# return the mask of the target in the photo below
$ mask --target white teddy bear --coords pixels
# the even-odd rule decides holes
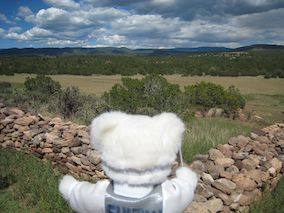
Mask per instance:
[[[183,122],[174,113],[163,113],[152,117],[141,115],[132,115],[120,112],[107,112],[94,119],[91,126],[91,145],[102,154],[102,167],[109,179],[100,181],[95,184],[87,182],[80,182],[76,180],[71,176],[67,175],[61,180],[59,189],[64,198],[69,202],[74,211],[84,213],[182,213],[190,203],[192,201],[197,183],[197,178],[196,174],[186,167],[181,167],[176,170],[176,178],[170,179],[167,178],[171,172],[171,165],[174,161],[178,152],[181,148],[182,139],[185,128]]]

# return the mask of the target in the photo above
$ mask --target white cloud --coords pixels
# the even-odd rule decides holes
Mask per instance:
[[[52,36],[52,33],[49,31],[41,28],[35,27],[33,28],[32,28],[23,33],[20,34],[20,33],[13,31],[7,33],[9,34],[5,35],[5,38],[19,40],[23,41],[28,40],[37,40],[45,38]]]
[[[69,10],[70,9],[78,9],[80,6],[80,4],[75,2],[76,1],[70,0],[45,0],[43,1],[50,5],[54,7],[65,9]]]
[[[146,36],[155,37],[166,37],[171,33],[179,29],[179,28],[184,22],[181,21],[177,18],[164,18],[159,15],[132,15],[114,21],[112,24],[112,30],[121,34],[126,35],[131,35],[135,37],[148,37]]]
[[[29,7],[25,6],[20,6],[18,9],[17,15],[24,18],[28,16],[33,15],[33,14]]]
[[[115,34],[116,35],[111,35],[107,36],[107,35],[101,37],[97,39],[97,43],[101,46],[121,46],[126,45],[128,41],[127,40],[125,36],[123,36]]]
[[[18,8],[17,17],[15,18],[19,18],[19,17],[24,19],[25,21],[29,22],[33,22],[34,20],[34,15],[30,8],[26,6],[21,6]]]
[[[14,27],[9,28],[8,32],[11,33],[16,32],[14,33],[18,33],[22,31],[22,28],[18,26]]]
[[[8,24],[12,24],[13,22],[8,19],[5,14],[0,13],[0,22],[2,22]]]
[[[1,28],[0,29],[0,38],[4,36],[5,34],[5,30]]]

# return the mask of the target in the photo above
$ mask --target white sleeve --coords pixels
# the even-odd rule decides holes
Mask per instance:
[[[88,182],[82,182],[78,181],[71,176],[65,175],[61,181],[59,186],[59,190],[64,198],[68,201],[72,209],[77,212],[84,213],[94,212],[99,213],[105,213],[105,195],[106,189],[110,182],[108,180],[98,181],[95,185]]]
[[[184,167],[180,167],[176,172],[176,178],[169,180],[165,181],[162,185],[163,201],[163,213],[182,213],[187,207],[193,199],[194,195],[194,191],[196,187],[198,179],[196,174],[188,168]]]

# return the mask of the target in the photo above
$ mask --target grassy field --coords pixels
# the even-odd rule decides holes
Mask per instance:
[[[247,102],[246,111],[251,114],[255,114],[263,117],[265,121],[262,124],[262,126],[277,122],[284,122],[284,79],[275,78],[271,79],[265,79],[261,76],[255,77],[212,77],[208,76],[198,77],[183,77],[179,75],[166,75],[167,80],[172,83],[178,84],[182,87],[202,81],[207,81],[222,85],[227,88],[231,85],[233,85],[240,89],[241,93],[245,95]],[[55,80],[60,82],[61,85],[65,88],[73,85],[78,86],[83,93],[88,93],[98,95],[102,95],[106,91],[110,90],[113,85],[117,83],[121,83],[121,75],[115,75],[107,76],[99,75],[95,76],[59,75],[52,75],[51,77]],[[27,76],[28,77],[33,77],[36,75],[20,74],[16,74],[13,76],[0,76],[0,81],[5,81],[13,83],[14,86],[21,87]],[[132,77],[141,79],[144,76],[138,75]]]
[[[5,149],[0,149],[0,212],[5,213],[31,213],[35,212],[50,213],[63,213],[72,212],[68,205],[61,196],[58,190],[58,186],[59,176],[52,169],[50,163],[45,163],[34,157],[17,151]]]
[[[187,129],[185,135],[183,146],[183,152],[184,160],[188,163],[190,163],[195,155],[198,154],[206,153],[210,148],[215,147],[219,144],[223,144],[228,143],[229,138],[235,136],[242,134],[243,135],[248,135],[251,131],[251,127],[245,123],[222,118],[210,118],[200,119],[192,118],[187,121]]]
[[[277,95],[284,95],[284,79],[274,78],[269,79],[265,79],[261,76],[255,77],[222,77],[204,76],[200,77],[196,76],[192,77],[188,76],[184,77],[179,75],[167,75],[163,77],[165,77],[168,81],[172,83],[179,84],[182,88],[185,86],[197,83],[202,81],[211,82],[222,85],[226,88],[233,85],[240,89],[242,94],[254,94]],[[72,85],[79,87],[82,92],[91,94],[100,95],[109,90],[113,85],[117,83],[121,83],[121,75],[112,75],[108,76],[102,75],[85,76],[69,75],[52,75],[51,77],[55,80],[60,82],[63,87],[65,88]],[[32,74],[15,74],[14,76],[10,76],[0,75],[0,81],[5,81],[13,83],[23,83],[27,77],[36,76]],[[141,79],[144,76],[136,75],[132,77]]]
[[[262,199],[259,200],[253,203],[250,208],[250,213],[283,213],[284,207],[284,178],[283,176],[277,185],[276,189],[272,193],[268,190],[265,191],[263,195]]]

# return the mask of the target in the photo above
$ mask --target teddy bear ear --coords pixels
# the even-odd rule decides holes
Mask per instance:
[[[101,151],[102,146],[105,139],[111,132],[113,132],[123,118],[125,118],[126,114],[121,112],[117,112],[116,111],[112,112],[108,112],[104,113],[97,117],[92,121],[91,128],[91,144],[96,150]]]
[[[163,137],[163,145],[166,146],[171,146],[168,148],[172,147],[176,152],[181,147],[181,143],[183,138],[183,134],[185,130],[185,126],[183,122],[176,114],[172,113],[162,113],[156,116],[155,116],[158,120],[158,124],[161,129]]]

